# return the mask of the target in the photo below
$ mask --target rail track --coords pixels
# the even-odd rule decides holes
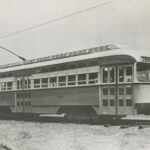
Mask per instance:
[[[110,123],[108,124],[103,125],[106,127],[113,126],[120,126],[120,129],[125,129],[131,127],[136,126],[140,129],[149,128],[150,126],[150,120],[140,120],[136,119],[138,120],[132,119],[124,119],[126,120],[122,119],[118,119],[120,120],[113,120],[112,122],[108,122]]]
[[[12,115],[8,115],[6,116],[0,116],[0,120],[12,120],[19,121],[32,122],[49,123],[73,123],[82,124],[99,125],[104,125],[106,127],[116,126],[120,126],[120,129],[125,129],[130,127],[137,126],[139,129],[150,128],[150,120],[136,119],[110,119],[98,118],[100,119],[96,122],[94,122],[87,120],[81,120],[71,121],[64,117],[63,115],[57,116],[53,115],[55,116],[20,116]]]

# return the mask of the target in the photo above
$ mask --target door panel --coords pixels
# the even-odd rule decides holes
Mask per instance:
[[[102,107],[100,108],[102,108],[101,112],[103,113],[101,114],[115,114],[115,95],[116,91],[115,93],[115,87],[113,86],[106,86],[102,87]]]
[[[118,96],[117,108],[118,106],[117,111],[118,111],[117,114],[120,115],[124,115],[125,113],[125,106],[124,108],[125,103],[124,105],[125,101],[124,103],[125,97],[125,90],[124,86],[119,86],[118,89],[118,94],[117,92]]]
[[[129,115],[133,114],[133,87],[130,85],[124,85],[122,86],[118,86],[118,105],[117,103],[118,110],[117,114],[120,115]]]
[[[131,86],[127,86],[125,87],[126,91],[125,104],[125,113],[126,115],[130,115],[133,114],[134,110],[133,112],[133,87]]]
[[[116,115],[114,114],[121,115],[129,115],[133,114],[133,89],[131,85],[118,85],[117,93],[116,92],[115,87],[116,86],[103,86],[102,89],[102,99],[101,97],[102,102],[101,113],[103,114]],[[116,94],[117,94],[117,98],[118,97],[116,101]],[[116,107],[117,104],[117,109]]]
[[[16,93],[16,112],[24,113],[22,112],[26,113],[30,113],[32,110],[31,101],[30,97],[30,93],[26,91],[19,91],[17,92]]]
[[[18,91],[16,91],[16,95],[15,98],[16,104],[15,102],[16,106],[16,112],[20,112],[21,113],[26,112],[30,113],[28,112],[31,112],[31,102],[30,93],[28,89],[32,88],[31,87],[31,80],[29,76],[18,76],[20,77],[16,77],[16,87]]]
[[[104,84],[108,83],[112,85],[108,85],[102,86],[101,91],[101,113],[104,114],[108,114],[115,115],[113,114],[120,115],[130,115],[134,113],[133,100],[133,85],[131,85],[133,80],[133,65],[132,64],[128,65],[116,66],[112,67],[108,66],[103,66],[101,70],[102,70],[102,78],[101,80]],[[112,84],[113,82],[113,86]],[[113,89],[115,90],[112,90]]]

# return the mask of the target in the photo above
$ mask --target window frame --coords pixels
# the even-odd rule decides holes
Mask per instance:
[[[97,84],[98,83],[99,73],[97,72],[89,72],[88,75],[88,79],[87,79],[88,81],[88,85]],[[90,79],[90,75],[93,75],[91,74],[96,74],[98,76],[96,78]]]
[[[56,77],[58,78],[58,86],[61,87],[68,85],[67,84],[67,76],[65,75],[61,76]],[[62,79],[64,76],[64,81],[60,81],[61,77]]]
[[[7,91],[7,82],[2,82],[1,81],[0,86],[1,91]],[[3,84],[5,85],[2,85]]]
[[[106,87],[102,89],[102,95],[104,96],[108,96],[109,94],[109,88],[106,88]]]
[[[101,69],[101,84],[112,84],[116,83],[116,66],[112,65],[110,66],[102,66]],[[103,76],[103,70],[104,68],[108,68],[108,72],[107,81],[109,82],[103,82],[104,77]],[[110,68],[113,68],[114,70],[114,82],[110,82]]]
[[[77,83],[77,75],[73,74],[74,75],[68,75],[67,78],[67,86],[75,86]],[[69,78],[70,77],[73,76],[75,77],[75,80],[71,80],[73,81],[69,80]]]
[[[126,96],[132,96],[133,95],[133,87],[131,86],[127,86],[126,89],[125,89],[126,91],[125,94],[126,94]],[[130,91],[129,89],[131,89]],[[128,90],[129,90],[129,91]]]
[[[49,77],[49,86],[50,88],[54,88],[57,87],[58,83],[58,77],[54,77]],[[55,78],[56,79],[55,82],[51,82],[51,79],[53,78],[54,79]]]
[[[46,78],[41,78],[41,88],[48,88],[49,84],[49,78],[45,77]],[[47,82],[43,82],[44,79],[47,79]]]
[[[109,100],[107,99],[102,99],[102,106],[104,107],[108,107],[109,105]]]
[[[38,79],[33,79],[33,85],[34,89],[42,88],[41,87],[41,78],[36,78]],[[36,83],[35,85],[35,80],[39,80],[39,83]]]
[[[127,98],[125,103],[126,107],[132,107],[133,105],[133,99],[131,98]]]
[[[31,78],[27,76],[28,77],[24,77],[24,89],[30,89],[31,87]],[[23,85],[22,84],[22,86],[23,86]]]
[[[13,89],[13,82],[11,81],[6,82],[7,86],[6,84],[7,90],[8,91],[14,90]],[[11,86],[8,86],[9,83],[11,83]]]
[[[119,84],[122,83],[120,84],[125,83],[132,83],[134,80],[134,66],[131,64],[127,64],[129,65],[119,65],[118,68],[118,82]],[[129,82],[127,82],[127,70],[126,69],[127,67],[131,67],[132,69],[131,81]],[[119,68],[123,67],[121,68],[123,68],[123,73],[124,71],[123,76],[123,82],[120,82],[119,78],[120,76],[119,75],[120,71],[119,73]]]
[[[119,87],[118,90],[118,94],[119,96],[123,96],[127,93],[125,93],[125,88],[123,87]],[[122,89],[122,91],[119,90]]]
[[[77,85],[86,85],[87,83],[87,73],[80,73],[82,74],[77,74]],[[81,75],[85,75],[85,79],[80,79],[79,81],[79,76]]]
[[[19,77],[18,79],[17,77],[16,84],[16,89],[18,90],[23,89],[23,78]]]
[[[0,82],[0,91],[12,91],[13,89],[13,81],[9,81],[5,82]],[[9,83],[11,83],[11,86],[8,86]],[[2,85],[3,84],[5,85]]]
[[[133,81],[134,74],[133,70],[134,72],[133,65],[126,65],[125,68],[125,82],[128,83],[132,83]],[[128,81],[126,80],[130,78],[127,78],[127,67],[131,67],[132,74],[130,79],[132,80],[130,81]],[[129,76],[129,75],[128,74],[128,76]]]
[[[111,99],[109,100],[110,102],[110,107],[115,107],[115,99]],[[113,101],[113,106],[112,104]]]

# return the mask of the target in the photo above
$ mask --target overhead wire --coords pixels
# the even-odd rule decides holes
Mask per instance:
[[[112,0],[110,1],[104,2],[100,4],[86,9],[82,10],[79,11],[68,15],[65,15],[65,16],[54,19],[51,20],[43,23],[32,26],[21,30],[19,30],[15,32],[10,33],[2,36],[0,36],[0,39],[4,39],[15,35],[21,33],[25,32],[38,28],[54,22],[67,18],[75,15],[80,14],[84,12],[89,11],[93,9],[95,9],[104,5],[110,4],[111,3],[115,1],[116,0]]]

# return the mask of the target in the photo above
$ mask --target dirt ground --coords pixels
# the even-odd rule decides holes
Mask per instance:
[[[0,150],[150,150],[150,127],[143,129],[139,130],[138,127],[132,127],[124,129],[120,129],[120,126],[105,127],[101,125],[74,124],[50,123],[38,123],[18,121],[0,121]]]

